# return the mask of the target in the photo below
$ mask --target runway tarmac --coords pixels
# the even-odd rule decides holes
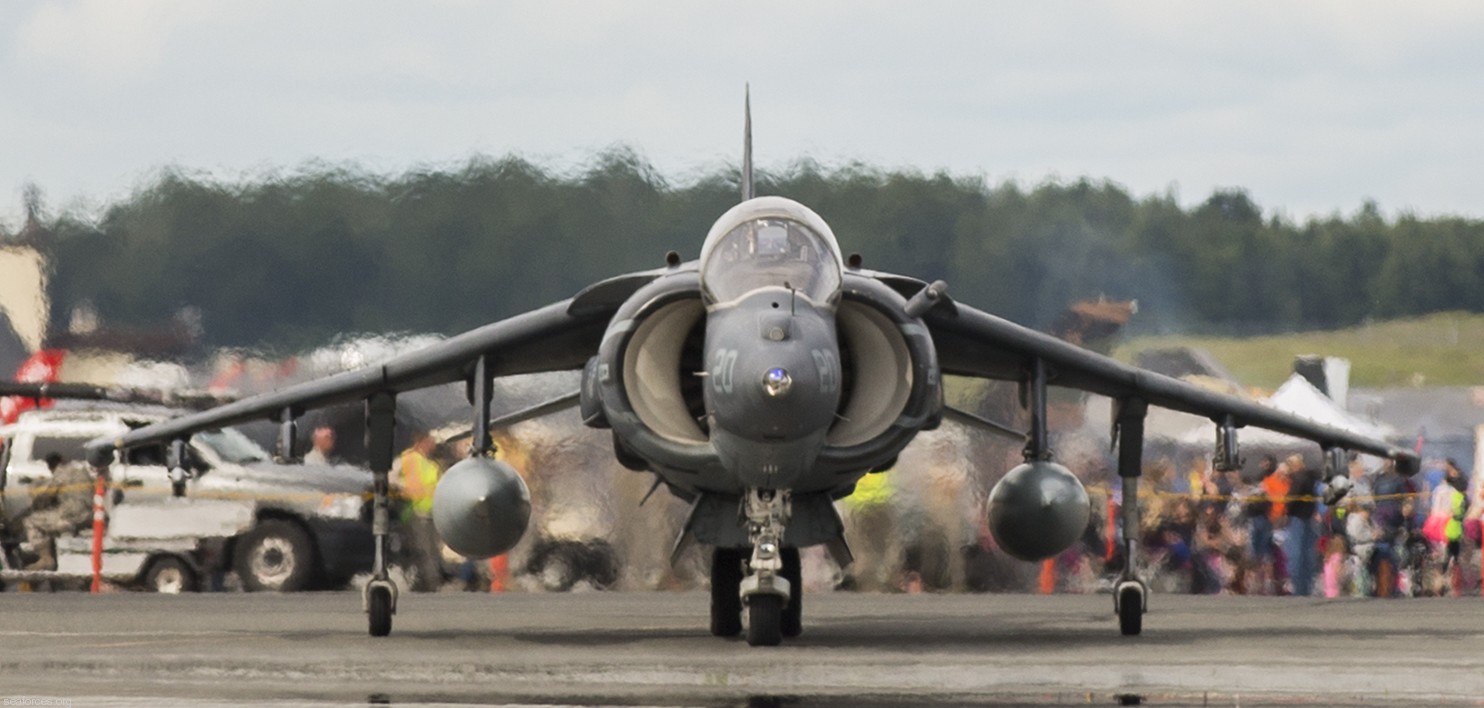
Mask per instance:
[[[708,636],[705,593],[567,593],[563,594],[403,594],[391,638],[370,638],[357,593],[170,595],[0,594],[0,700],[13,706],[17,697],[67,699],[51,705],[254,705],[273,700],[312,704],[451,703],[570,705],[842,706],[1027,704],[1044,705],[1420,705],[1484,705],[1484,600],[1477,598],[1391,600],[1153,596],[1143,637],[1119,636],[1109,596],[816,594],[806,598],[804,636],[773,649]]]

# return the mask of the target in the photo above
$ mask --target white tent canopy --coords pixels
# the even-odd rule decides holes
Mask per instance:
[[[1395,431],[1385,424],[1367,421],[1343,409],[1300,375],[1294,374],[1270,397],[1260,402],[1275,409],[1324,425],[1378,440],[1386,440],[1394,436]],[[1256,428],[1243,428],[1238,434],[1239,442],[1245,445],[1287,446],[1303,444],[1304,440],[1292,436]],[[1175,437],[1179,442],[1190,444],[1215,444],[1215,424],[1205,420],[1201,425],[1194,426]]]

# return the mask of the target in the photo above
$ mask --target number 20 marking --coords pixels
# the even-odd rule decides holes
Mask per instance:
[[[839,369],[837,357],[833,351],[827,350],[812,350],[811,354],[815,362],[819,375],[821,393],[832,393],[836,391],[839,385],[838,374]]]
[[[734,371],[738,356],[738,350],[718,349],[713,356],[713,367],[710,375],[713,392],[731,394],[734,389]]]

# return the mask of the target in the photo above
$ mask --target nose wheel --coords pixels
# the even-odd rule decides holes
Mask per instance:
[[[747,613],[747,642],[753,646],[777,646],[784,636],[797,636],[800,630],[801,608],[790,599],[796,598],[800,572],[798,550],[782,547],[785,527],[791,513],[790,496],[786,490],[769,490],[751,489],[743,499],[743,510],[753,547],[747,566],[748,574],[741,579],[739,595]]]
[[[747,641],[750,646],[778,646],[782,641],[782,622],[784,598],[780,595],[769,593],[758,593],[746,598],[748,618]]]
[[[744,576],[745,551],[741,549],[717,548],[713,552],[711,575],[711,635],[721,637],[735,637],[743,632],[743,603],[740,586]],[[778,634],[783,638],[796,638],[802,633],[802,586],[800,552],[795,548],[784,548],[781,553],[783,566],[780,572],[781,577],[788,582],[792,590],[789,600],[777,613]],[[748,604],[748,640],[755,645],[754,637],[765,644],[769,634],[766,626],[772,623],[773,609]]]

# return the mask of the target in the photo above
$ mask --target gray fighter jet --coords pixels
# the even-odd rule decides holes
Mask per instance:
[[[825,543],[841,566],[851,561],[833,501],[847,495],[864,474],[887,469],[912,438],[949,415],[974,426],[1003,427],[944,405],[942,377],[948,374],[1019,382],[1031,419],[1022,463],[993,488],[985,514],[1000,547],[1020,559],[1047,559],[1073,544],[1087,524],[1090,501],[1081,483],[1048,450],[1046,406],[1048,384],[1112,396],[1124,504],[1125,558],[1134,559],[1144,416],[1150,404],[1204,416],[1217,423],[1216,465],[1238,466],[1237,430],[1252,425],[1315,441],[1325,450],[1331,490],[1344,491],[1347,449],[1390,458],[1408,475],[1418,467],[1414,453],[1127,365],[951,300],[943,283],[863,269],[858,259],[845,260],[830,226],[810,208],[784,197],[753,194],[750,107],[745,126],[741,201],[714,222],[694,263],[670,253],[661,269],[618,276],[592,285],[570,299],[490,324],[385,363],[272,392],[95,443],[95,464],[105,464],[113,449],[169,442],[177,474],[187,474],[182,441],[197,431],[270,417],[283,424],[281,447],[293,455],[294,419],[310,408],[364,400],[375,491],[376,566],[363,598],[373,636],[389,634],[398,594],[386,571],[387,492],[397,394],[448,382],[467,382],[476,438],[471,457],[452,466],[436,488],[433,514],[437,530],[452,549],[470,557],[488,557],[510,550],[524,533],[531,508],[522,478],[492,454],[490,405],[492,377],[561,370],[583,370],[580,394],[571,397],[587,425],[612,430],[614,453],[625,466],[654,473],[657,483],[692,506],[676,551],[693,541],[713,547],[711,633],[721,636],[744,634],[751,645],[774,645],[801,632],[800,548]],[[1140,633],[1148,588],[1128,569],[1115,586],[1114,611],[1123,635]]]

